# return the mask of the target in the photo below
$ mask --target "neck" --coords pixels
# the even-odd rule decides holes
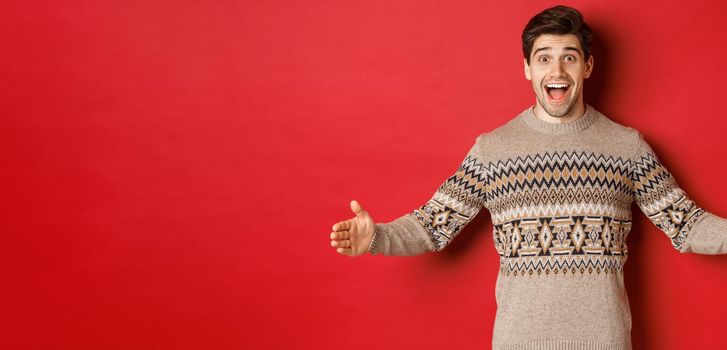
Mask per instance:
[[[591,106],[585,105],[585,112],[578,118],[569,122],[560,122],[556,123],[548,122],[537,117],[534,112],[536,108],[529,107],[521,114],[521,118],[527,126],[536,131],[544,134],[557,135],[566,135],[578,133],[590,127],[598,118],[598,113]]]

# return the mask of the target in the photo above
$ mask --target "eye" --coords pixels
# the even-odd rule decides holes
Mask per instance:
[[[576,60],[577,59],[573,56],[571,56],[569,55],[564,58],[565,61],[572,62]]]
[[[539,62],[546,62],[548,61],[548,57],[544,56],[540,56],[538,59]]]

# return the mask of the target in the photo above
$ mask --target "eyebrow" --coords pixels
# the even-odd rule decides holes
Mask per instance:
[[[543,51],[552,50],[552,47],[542,47],[537,49],[533,52],[533,56],[535,56],[539,51]],[[566,47],[565,46],[564,51],[574,51],[580,54],[581,54],[580,50],[574,47]]]

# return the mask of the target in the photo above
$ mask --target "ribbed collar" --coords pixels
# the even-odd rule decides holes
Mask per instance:
[[[576,133],[586,129],[594,122],[597,117],[597,114],[594,108],[587,104],[586,105],[586,109],[583,116],[575,120],[564,123],[552,123],[544,121],[536,117],[533,110],[533,105],[521,113],[521,117],[525,124],[537,131],[542,133],[560,135]]]

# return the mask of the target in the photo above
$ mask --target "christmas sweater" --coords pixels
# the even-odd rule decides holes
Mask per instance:
[[[627,238],[632,224],[631,206],[634,201],[641,210],[666,236],[679,253],[727,254],[727,221],[699,207],[677,184],[673,176],[661,163],[640,132],[612,121],[588,104],[586,111],[579,119],[564,123],[550,123],[537,118],[530,107],[504,125],[479,136],[454,174],[441,185],[431,199],[414,211],[387,223],[377,223],[368,253],[388,255],[414,255],[443,250],[484,207],[491,214],[493,243],[500,257],[495,292],[497,307],[491,347],[496,350],[527,349],[592,349],[631,350],[631,315],[623,278],[623,268],[628,256]]]

